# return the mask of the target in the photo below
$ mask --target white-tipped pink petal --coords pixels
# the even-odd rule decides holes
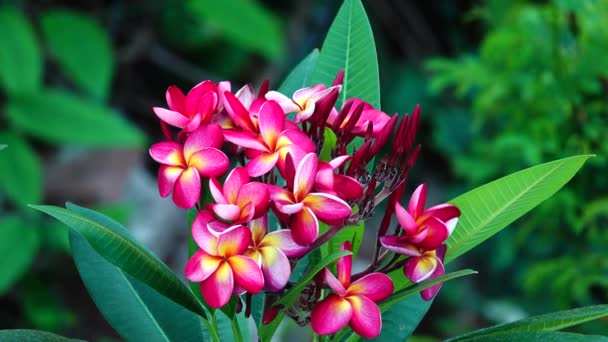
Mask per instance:
[[[292,216],[291,223],[292,238],[297,244],[304,245],[309,245],[317,239],[318,235],[319,225],[316,217],[312,211],[308,208],[304,207],[301,211]]]
[[[211,177],[209,180],[209,184],[210,192],[215,202],[219,204],[227,204],[228,202],[226,198],[224,196],[222,187],[216,177]]]
[[[271,291],[278,291],[284,288],[288,281],[291,273],[291,267],[287,256],[277,248],[273,247],[263,247],[259,249],[262,256],[262,271],[264,275],[265,284],[265,288]]]
[[[194,240],[200,248],[208,254],[213,255],[217,255],[217,236],[211,232],[208,227],[209,222],[215,219],[212,214],[207,211],[199,211],[192,224],[191,234]]]
[[[348,217],[349,217],[352,212],[351,207],[344,201],[336,196],[323,193],[311,193],[307,195],[303,202],[306,207],[311,209],[319,220],[329,224],[336,224],[341,222]]]
[[[308,153],[302,160],[298,165],[296,169],[294,180],[293,191],[296,201],[302,201],[311,190],[314,185],[317,172],[318,168],[318,156],[314,153]]]
[[[403,255],[412,256],[416,257],[421,255],[418,247],[406,239],[402,237],[392,236],[383,236],[379,239],[382,246],[387,249],[395,253]]]
[[[168,142],[166,141],[153,144],[150,148],[149,151],[150,156],[156,161],[162,164],[173,166],[185,166],[185,160],[183,156],[183,148],[181,144],[174,142]]]
[[[379,335],[382,327],[382,321],[380,311],[378,305],[368,298],[364,296],[351,296],[346,298],[351,305],[352,309],[352,317],[349,326],[358,334],[366,338],[374,338]]]
[[[425,301],[429,301],[430,300],[437,294],[442,286],[443,283],[440,283],[421,291],[420,295]],[[437,266],[434,271],[428,279],[432,279],[441,276],[445,274],[445,271],[443,263],[439,262]]]
[[[335,294],[331,294],[315,305],[312,310],[311,317],[311,328],[318,334],[332,334],[340,330],[347,325],[351,319],[353,314],[353,310],[350,303],[346,300]]]
[[[292,233],[290,229],[281,229],[269,233],[265,236],[261,245],[262,246],[270,246],[275,247],[279,249],[289,258],[298,258],[302,256],[307,252],[309,248],[305,246],[300,245],[295,242],[292,237]]]
[[[425,255],[419,257],[415,257],[409,258],[406,262],[403,267],[406,277],[415,283],[421,282],[429,278],[433,274],[440,263],[440,261],[433,256]]]
[[[191,119],[185,116],[178,112],[159,107],[153,107],[153,110],[157,117],[161,120],[172,126],[182,128],[186,127],[190,123]]]
[[[352,283],[347,290],[348,296],[355,295],[363,295],[375,302],[379,302],[386,299],[393,293],[394,285],[390,277],[382,273],[370,273]]]
[[[173,190],[175,183],[184,170],[182,167],[176,166],[161,165],[159,169],[158,176],[158,186],[161,197],[167,197]]]
[[[347,291],[343,283],[334,276],[328,268],[324,268],[324,277],[326,282],[333,291],[337,294],[341,296],[346,296],[347,292]]]
[[[300,107],[291,99],[281,93],[277,91],[270,91],[265,94],[265,98],[268,100],[276,101],[281,107],[284,113],[289,113],[299,111]]]
[[[218,204],[208,203],[207,208],[212,211],[220,218],[226,221],[235,221],[240,217],[241,213],[241,209],[239,206],[232,204]]]

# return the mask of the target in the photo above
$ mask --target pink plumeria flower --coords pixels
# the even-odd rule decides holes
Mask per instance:
[[[249,222],[249,226],[252,233],[252,243],[245,254],[260,264],[264,277],[266,289],[274,292],[282,290],[288,282],[291,272],[291,266],[288,258],[296,258],[305,254],[308,248],[297,244],[292,240],[290,229],[281,229],[268,233],[268,220],[266,215]]]
[[[325,280],[333,292],[313,307],[311,315],[311,325],[314,331],[319,334],[333,334],[340,330],[348,324],[356,333],[366,338],[375,338],[380,334],[382,323],[381,314],[377,303],[387,298],[392,294],[394,287],[392,280],[384,273],[371,273],[351,283],[352,254],[340,259],[337,264],[337,279],[328,268],[324,269]],[[342,245],[342,250],[352,251],[352,247],[348,241]]]
[[[250,229],[241,225],[232,226],[219,233],[209,228],[205,223],[208,219],[208,213],[198,215],[192,226],[192,236],[200,248],[190,259],[185,268],[185,275],[191,282],[200,282],[200,290],[205,301],[213,308],[219,308],[225,305],[233,294],[239,295],[246,291],[253,294],[259,293],[264,288],[264,277],[259,265],[252,259],[244,254],[252,242]]]
[[[186,96],[183,93],[177,86],[172,86],[167,89],[166,94],[166,98],[169,109],[158,107],[153,108],[154,113],[163,121],[173,126],[181,128],[187,132],[191,132],[198,128],[201,124],[209,123],[217,108],[219,100],[217,92],[217,85],[210,81],[203,81],[191,89]]]
[[[283,214],[290,215],[290,225],[292,236],[295,242],[301,245],[309,245],[318,237],[319,225],[318,220],[328,224],[339,224],[351,215],[352,209],[345,201],[336,196],[320,192],[311,192],[315,184],[315,179],[318,169],[318,156],[314,153],[309,153],[299,162],[294,175],[288,175],[287,183],[292,185],[293,192],[277,186],[269,186],[271,197],[277,210]]]
[[[445,271],[443,260],[445,256],[446,249],[446,245],[441,245],[436,250],[430,251],[419,250],[416,255],[412,255],[406,262],[403,267],[404,273],[408,279],[415,283],[417,283],[444,275]],[[427,301],[433,298],[439,291],[442,285],[442,283],[435,285],[420,292],[422,298]]]
[[[247,163],[246,168],[250,176],[257,177],[266,174],[278,163],[282,163],[287,153],[290,152],[301,155],[315,150],[315,144],[311,141],[309,137],[300,130],[294,128],[286,129],[285,118],[284,112],[276,102],[272,101],[267,101],[261,106],[258,119],[259,129],[259,134],[254,133],[255,128],[252,123],[252,131],[241,130],[224,130],[224,135],[225,139],[237,145],[249,149],[247,156],[252,159]]]
[[[188,209],[194,207],[200,196],[201,186],[201,177],[208,177],[219,176],[226,172],[229,164],[228,157],[218,148],[223,144],[222,130],[218,125],[210,124],[200,127],[191,133],[186,139],[183,145],[176,142],[162,142],[152,145],[149,151],[152,158],[161,164],[158,177],[158,184],[160,195],[166,197],[173,192],[173,200],[177,206]]]
[[[359,136],[365,136],[369,123],[372,123],[373,127],[373,135],[375,138],[379,134],[390,119],[390,116],[383,112],[374,108],[372,105],[362,100],[355,98],[350,98],[345,102],[343,106],[351,105],[350,110],[338,128],[338,130],[344,128],[352,117],[353,113],[357,107],[362,104],[363,106],[363,110],[353,129],[350,133]],[[333,127],[340,114],[336,110],[332,110],[328,118],[328,124]]]
[[[250,182],[250,178],[248,172],[243,167],[237,167],[230,172],[225,181],[223,188],[215,177],[210,178],[209,186],[211,194],[216,203],[207,204],[207,208],[212,211],[220,218],[233,224],[242,224],[267,213],[269,202],[269,193],[265,184],[257,182]]]
[[[261,106],[266,101],[262,98],[259,98],[254,95],[253,89],[250,85],[246,85],[239,89],[236,94],[231,93],[230,88],[230,84],[227,82],[220,82],[220,95],[221,103],[224,108],[228,118],[233,124],[229,127],[223,125],[224,128],[239,128],[246,131],[257,132],[257,114]]]
[[[397,202],[395,204],[395,214],[399,223],[405,232],[405,234],[399,237],[393,236],[386,236],[381,238],[382,243],[385,247],[398,253],[407,255],[406,250],[411,250],[413,245],[415,249],[431,250],[435,250],[447,239],[454,229],[460,215],[460,210],[455,206],[451,204],[442,204],[434,206],[425,210],[426,194],[427,192],[425,184],[421,184],[415,191],[412,196],[407,210]]]
[[[295,122],[301,122],[307,120],[314,112],[317,102],[321,100],[332,92],[335,91],[339,92],[341,89],[341,85],[337,85],[327,88],[322,84],[318,84],[314,86],[297,90],[293,95],[293,100],[278,91],[269,91],[266,95],[266,99],[276,101],[283,109],[285,113],[296,112]]]
[[[361,198],[363,194],[363,186],[355,179],[349,176],[333,173],[337,170],[347,161],[352,158],[349,156],[340,156],[328,162],[319,161],[314,190],[316,191],[331,194],[339,197],[345,200],[356,200]]]

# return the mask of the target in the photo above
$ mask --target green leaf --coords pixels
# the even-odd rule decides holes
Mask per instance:
[[[0,86],[4,88],[9,95],[21,95],[31,93],[37,91],[40,87],[42,81],[43,63],[42,58],[35,33],[27,18],[19,11],[10,7],[4,6],[0,8],[0,26],[2,30],[0,37]]]
[[[426,289],[440,283],[443,283],[453,279],[473,274],[478,274],[473,270],[467,269],[446,274],[442,276],[431,279],[415,285],[406,289],[393,293],[386,301],[381,302],[379,306],[382,312],[386,311],[388,309],[393,305],[403,300],[408,297],[418,293],[425,289]]]
[[[18,136],[7,132],[0,132],[0,141],[6,142],[11,147],[0,154],[0,190],[6,193],[8,198],[18,204],[23,205],[30,203],[36,203],[40,201],[42,197],[43,186],[42,173],[42,165],[36,153],[27,142]]]
[[[289,97],[297,90],[306,87],[311,86],[311,77],[319,56],[319,49],[314,49],[290,72],[279,88],[278,91]]]
[[[292,287],[278,300],[273,303],[273,306],[282,305],[286,307],[290,307],[300,294],[303,289],[311,282],[316,275],[326,267],[338,260],[340,258],[347,255],[351,255],[350,251],[339,251],[324,258],[317,263],[315,265],[309,272],[302,276],[298,282]],[[270,341],[276,330],[284,317],[283,311],[279,311],[279,312],[275,319],[270,323],[259,327],[258,335],[261,341]]]
[[[79,86],[94,97],[103,100],[107,98],[112,80],[114,65],[113,53],[110,38],[104,28],[94,19],[75,12],[64,10],[53,10],[44,14],[41,19],[41,28],[48,47],[52,55],[70,78]]]
[[[200,318],[195,314],[184,308],[128,275],[99,255],[79,233],[71,228],[70,233],[70,242],[76,266],[87,289],[97,306],[106,319],[119,334],[126,340],[175,341],[202,341],[210,339]],[[84,211],[78,208],[72,210],[87,215]]]
[[[331,153],[335,147],[337,142],[337,137],[333,130],[327,127],[324,130],[324,139],[322,148],[319,155],[319,159],[323,161],[327,161],[327,162],[331,161]]]
[[[480,336],[465,340],[472,342],[476,341],[481,342],[535,342],[539,341],[546,342],[608,342],[608,337],[595,335],[585,335],[573,333],[559,332],[550,332],[547,331],[543,332],[521,332],[505,333],[487,336]]]
[[[39,205],[30,205],[35,209],[47,213],[75,230],[82,235],[96,252],[123,271],[139,281],[149,286],[170,299],[206,319],[207,313],[201,304],[185,284],[181,282],[168,266],[146,248],[140,245],[120,224],[105,216],[90,210],[69,204],[69,210],[53,206]],[[70,210],[78,210],[78,213]]]
[[[8,145],[2,144],[0,144],[0,151],[6,148],[7,146]]]
[[[72,339],[68,338],[47,332],[43,331],[20,329],[14,330],[0,330],[0,340],[6,342],[20,342],[24,341],[33,342],[59,342],[82,341],[84,340]]]
[[[38,251],[40,243],[39,235],[35,227],[27,224],[15,215],[6,215],[0,218],[0,255],[3,255],[0,259],[0,291],[0,296],[4,294],[29,268]]]
[[[491,182],[466,193],[449,202],[460,208],[462,214],[456,228],[447,241],[448,248],[445,262],[447,263],[471,249],[495,234],[551,196],[567,183],[583,165],[590,155],[582,155],[562,159],[529,168]]]
[[[102,105],[87,101],[65,92],[50,89],[25,97],[21,97],[9,100],[6,110],[7,118],[13,126],[50,143],[69,144],[77,144],[95,146],[130,146],[139,147],[145,143],[145,138],[142,132],[124,119],[115,111]]]
[[[384,341],[391,339],[398,341],[404,341],[408,339],[424,317],[433,302],[434,301],[425,301],[419,296],[411,296],[390,307],[389,309],[382,313],[382,330],[380,336],[373,340]]]
[[[279,19],[271,12],[254,0],[226,0],[222,1],[206,0],[190,0],[187,4],[194,17],[204,19],[205,23],[215,28],[233,43],[261,54],[270,59],[277,59],[282,56],[284,49],[284,30]]]
[[[608,304],[584,307],[556,312],[530,317],[520,320],[474,331],[451,339],[448,341],[457,341],[468,340],[472,338],[481,336],[486,337],[489,335],[518,332],[532,332],[558,330],[566,328],[586,322],[605,317],[608,317]]]
[[[313,75],[313,84],[320,83],[330,85],[338,72],[344,69],[344,79],[341,94],[338,100],[338,107],[348,97],[356,97],[368,102],[376,108],[380,108],[380,94],[378,65],[375,45],[371,27],[363,6],[360,0],[345,0],[331,26],[323,44]]]

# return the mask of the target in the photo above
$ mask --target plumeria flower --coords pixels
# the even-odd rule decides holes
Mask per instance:
[[[260,98],[255,96],[253,89],[250,85],[245,85],[234,94],[230,92],[230,84],[227,82],[220,82],[220,97],[222,106],[225,108],[228,120],[234,123],[230,126],[221,126],[225,128],[238,128],[253,132],[257,132],[257,115],[261,106],[265,102],[264,98]]]
[[[265,184],[257,182],[250,182],[250,178],[248,172],[243,167],[237,167],[230,172],[225,181],[223,187],[215,177],[210,178],[209,186],[211,194],[216,203],[211,203],[207,204],[207,208],[212,211],[221,219],[237,224],[243,223],[266,214],[269,203],[269,193]]]
[[[292,239],[290,230],[286,229],[281,229],[268,233],[268,220],[267,215],[248,222],[252,233],[252,242],[249,248],[244,254],[261,264],[261,268],[264,276],[265,284],[265,289],[276,292],[283,289],[288,282],[291,272],[291,266],[288,258],[297,258],[303,255],[307,252],[308,248],[297,244]]]
[[[333,195],[320,192],[311,192],[314,186],[318,168],[318,158],[316,154],[309,152],[299,163],[294,174],[287,176],[287,183],[292,184],[293,192],[277,186],[268,186],[277,211],[290,216],[290,227],[294,241],[301,245],[309,245],[318,237],[319,225],[319,220],[328,224],[339,224],[351,215],[352,209],[345,201]]]
[[[315,150],[315,146],[308,136],[298,129],[286,129],[284,112],[276,102],[272,101],[267,101],[261,106],[258,119],[259,129],[259,135],[252,131],[240,130],[224,130],[224,135],[225,139],[237,145],[249,149],[249,153],[245,154],[252,159],[247,163],[246,168],[250,176],[257,177],[266,174],[278,163],[284,162],[284,159],[287,153],[291,152],[295,155],[301,155]]]
[[[333,292],[313,307],[311,315],[311,325],[314,331],[319,334],[333,334],[340,330],[348,324],[356,333],[366,338],[375,338],[380,334],[382,323],[381,314],[377,303],[389,297],[395,289],[392,280],[384,273],[371,273],[351,283],[352,254],[340,259],[337,264],[337,279],[328,268],[324,269],[325,280]],[[352,251],[352,247],[348,241],[342,245],[342,250]]]
[[[441,245],[436,250],[428,251],[420,250],[416,255],[412,255],[406,262],[403,267],[404,273],[408,279],[415,283],[417,283],[444,275],[445,274],[445,270],[443,262],[447,248],[446,245]],[[435,285],[420,292],[422,298],[427,301],[433,298],[439,291],[442,285],[442,283]]]
[[[232,226],[219,233],[208,227],[205,223],[209,221],[209,214],[201,212],[194,221],[192,227],[192,235],[195,241],[200,248],[189,260],[185,268],[185,275],[191,282],[200,282],[200,290],[205,301],[213,308],[219,308],[225,305],[230,299],[231,295],[240,295],[246,291],[253,294],[259,293],[264,288],[264,276],[257,262],[244,254],[252,242],[250,229],[241,225]]]
[[[166,98],[169,109],[158,107],[153,108],[154,113],[163,121],[173,126],[181,128],[188,133],[195,130],[202,124],[209,123],[217,108],[219,100],[217,92],[217,85],[210,81],[203,81],[191,89],[186,96],[183,93],[177,86],[172,86],[167,89],[166,94]]]
[[[316,191],[331,194],[339,197],[345,200],[356,200],[361,198],[363,194],[363,186],[355,179],[349,176],[333,173],[337,170],[347,161],[352,158],[349,156],[340,156],[328,162],[319,161],[314,190]]]
[[[362,100],[356,98],[352,98],[345,101],[343,107],[351,106],[350,107],[349,111],[337,128],[339,130],[344,128],[350,120],[355,110],[360,105],[364,106],[359,118],[355,124],[354,127],[350,133],[359,136],[365,136],[369,123],[372,123],[373,127],[373,136],[376,137],[382,130],[385,125],[389,122],[390,118],[386,113],[376,109],[370,104]],[[328,124],[333,127],[338,124],[335,120],[338,120],[340,115],[336,110],[332,110],[328,118]]]
[[[194,207],[200,196],[201,186],[201,177],[221,176],[227,170],[229,163],[227,156],[218,148],[223,144],[222,130],[218,125],[210,124],[200,127],[191,133],[186,139],[183,145],[176,142],[162,142],[152,145],[149,151],[152,158],[161,164],[158,177],[158,184],[160,195],[166,197],[173,192],[173,200],[177,206],[188,209]]]
[[[293,100],[278,91],[269,91],[266,95],[266,99],[276,101],[283,109],[285,113],[296,112],[296,122],[301,122],[306,120],[311,117],[314,112],[317,102],[325,97],[334,91],[339,92],[341,89],[341,85],[337,85],[327,88],[322,84],[318,84],[314,86],[297,90],[293,95]]]

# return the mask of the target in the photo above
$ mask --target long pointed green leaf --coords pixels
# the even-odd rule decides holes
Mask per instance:
[[[141,245],[118,223],[110,225],[105,222],[112,220],[98,213],[89,210],[89,216],[84,216],[78,213],[65,209],[53,206],[39,205],[31,205],[31,207],[50,215],[74,229],[83,236],[96,252],[126,273],[191,311],[207,319],[207,314],[201,304],[192,293],[167,266],[152,253]]]
[[[296,66],[287,76],[281,85],[278,91],[288,96],[290,96],[297,90],[311,85],[312,74],[317,62],[319,55],[319,49],[314,49],[301,61]]]
[[[360,0],[345,0],[331,26],[323,44],[319,58],[313,76],[313,83],[322,83],[329,85],[340,70],[344,69],[344,79],[342,91],[338,103],[338,107],[346,98],[356,97],[367,101],[376,108],[380,108],[379,72],[375,44],[371,27],[363,6]]]
[[[0,341],[7,342],[20,342],[24,341],[33,342],[71,342],[82,341],[84,340],[72,339],[68,338],[47,332],[43,331],[22,329],[16,329],[14,330],[0,330]]]
[[[168,341],[206,341],[210,339],[199,316],[177,304],[126,274],[98,254],[80,234],[74,230],[70,228],[70,243],[72,250],[72,254],[81,277],[91,296],[99,309],[106,319],[119,334],[126,340]],[[81,212],[85,217],[87,213]]]
[[[608,304],[584,307],[545,314],[531,317],[509,323],[502,324],[491,327],[478,330],[450,339],[449,341],[459,341],[468,340],[473,337],[484,336],[509,332],[529,332],[558,330],[566,328],[586,322],[604,317],[608,317]]]
[[[468,192],[454,199],[450,202],[460,208],[462,215],[455,230],[447,241],[448,248],[445,262],[447,263],[471,249],[495,234],[551,196],[567,183],[576,173],[591,155],[582,155],[562,159],[529,168],[504,177]]]
[[[0,154],[0,192],[4,193],[8,199],[17,204],[22,205],[39,202],[42,198],[43,184],[43,175],[41,162],[36,152],[24,138],[9,132],[2,131],[0,134],[0,141],[10,144],[10,148]]]
[[[519,332],[498,334],[489,336],[479,336],[466,340],[472,342],[540,342],[608,342],[608,337],[596,335],[586,335],[573,333],[544,331],[542,332]]]

